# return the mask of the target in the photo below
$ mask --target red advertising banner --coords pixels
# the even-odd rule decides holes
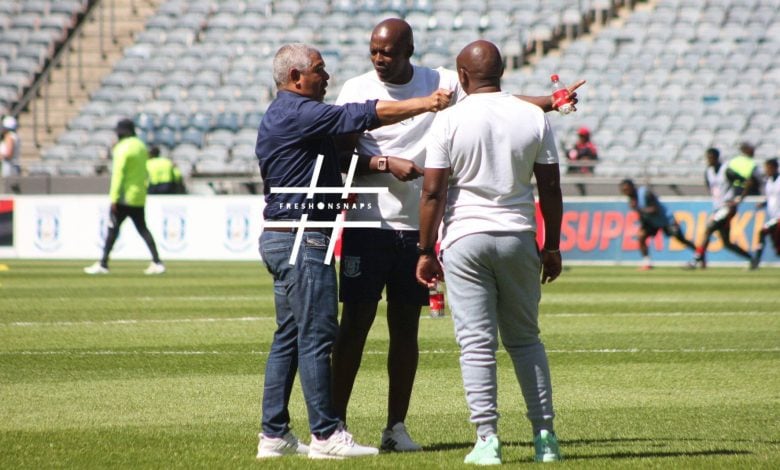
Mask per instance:
[[[625,201],[581,201],[565,201],[561,230],[560,248],[566,260],[606,262],[637,261],[641,259],[637,237],[639,226],[638,213],[629,209]],[[704,201],[677,201],[663,201],[681,227],[683,235],[698,246],[702,243],[707,224],[712,211],[711,203]],[[751,252],[757,247],[759,233],[765,222],[765,211],[755,209],[755,204],[746,201],[730,223],[730,241]],[[693,252],[677,240],[666,236],[660,231],[649,243],[650,254],[654,261],[684,262],[693,258]],[[715,234],[711,238],[707,253],[708,261],[736,262],[745,263],[744,259],[725,249],[719,235]],[[762,262],[780,262],[771,246],[763,252]],[[537,235],[541,246],[544,236],[542,227]],[[537,221],[542,219],[537,206]]]
[[[11,199],[0,199],[0,247],[9,247],[13,246],[13,217],[14,201]]]

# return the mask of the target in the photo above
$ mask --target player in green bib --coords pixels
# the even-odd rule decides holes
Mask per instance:
[[[160,156],[160,149],[156,146],[151,146],[149,150],[149,158],[146,164],[148,175],[148,194],[179,194],[183,193],[183,184],[182,175],[180,171],[169,157]]]
[[[119,234],[120,225],[129,216],[152,254],[152,262],[144,272],[148,274],[163,274],[166,269],[159,257],[154,240],[145,223],[145,205],[147,193],[147,172],[146,165],[148,157],[146,145],[136,136],[133,120],[121,119],[115,129],[119,140],[112,150],[112,173],[110,191],[111,206],[110,221],[101,260],[83,270],[88,274],[109,274],[108,263],[110,253]]]

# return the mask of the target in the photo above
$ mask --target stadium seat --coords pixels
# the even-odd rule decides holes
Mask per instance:
[[[177,132],[169,127],[160,127],[153,135],[153,139],[152,143],[165,146],[171,148],[176,146],[178,142],[177,137]]]
[[[189,125],[189,118],[174,112],[163,115],[158,127],[170,129],[175,132],[180,132]]]
[[[231,152],[231,157],[232,161],[246,161],[254,163],[258,162],[255,153],[255,144],[238,144],[238,143],[232,147]]]
[[[95,121],[95,117],[91,115],[86,114],[82,114],[76,116],[70,120],[67,126],[68,129],[77,130],[92,131],[96,126]]]
[[[187,143],[195,146],[199,148],[203,147],[204,141],[204,131],[198,128],[192,127],[188,127],[181,133],[181,137],[179,141],[182,143]]]
[[[74,148],[74,146],[63,144],[56,144],[45,149],[41,154],[41,158],[46,161],[66,161],[69,159],[72,152]],[[30,170],[28,167],[28,173]]]
[[[89,146],[101,147],[104,148],[109,149],[113,146],[117,139],[115,132],[110,130],[102,130],[100,131],[94,131],[89,133],[87,139],[86,145]]]
[[[221,129],[230,131],[232,133],[237,133],[240,127],[239,117],[238,113],[234,112],[225,112],[217,114],[216,119],[214,125],[214,129]]]
[[[229,149],[234,145],[235,138],[235,134],[229,130],[223,129],[217,129],[213,131],[206,134],[206,144],[210,146],[214,145]]]
[[[198,147],[189,143],[181,143],[171,150],[171,156],[174,160],[181,161],[186,161],[190,163],[197,161],[199,151]]]
[[[190,117],[189,126],[203,132],[209,131],[212,127],[213,120],[211,114],[203,112],[199,112],[194,114]]]

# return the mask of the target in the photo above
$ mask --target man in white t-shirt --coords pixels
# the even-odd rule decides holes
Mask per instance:
[[[766,208],[766,221],[758,235],[758,243],[751,262],[751,269],[757,269],[760,263],[761,258],[765,245],[766,238],[769,237],[773,244],[776,254],[780,257],[780,175],[778,171],[778,161],[775,157],[764,162],[764,176],[765,180],[764,189],[765,201],[759,204],[759,208]]]
[[[382,435],[381,448],[387,451],[416,451],[422,448],[411,439],[404,425],[418,363],[418,326],[421,307],[428,304],[428,289],[418,284],[415,278],[418,238],[418,211],[422,171],[425,160],[425,138],[434,117],[434,113],[429,113],[345,139],[346,151],[351,155],[354,150],[359,156],[357,175],[353,181],[353,186],[389,188],[387,193],[358,195],[364,209],[347,211],[347,221],[382,221],[379,229],[345,229],[342,236],[342,256],[340,265],[339,294],[343,307],[339,335],[334,346],[333,398],[335,410],[346,423],[347,406],[359,367],[366,338],[375,317],[382,290],[386,289],[388,326],[390,343],[388,357],[389,390],[387,423]],[[453,90],[452,104],[465,98],[455,72],[444,68],[432,69],[413,65],[410,61],[414,49],[412,28],[402,19],[390,18],[379,23],[371,33],[370,50],[374,70],[346,81],[335,104],[363,102],[369,99],[398,100],[427,95],[437,88]],[[548,111],[553,109],[551,96],[535,97],[520,96]],[[579,81],[571,86],[572,99],[576,102],[575,90],[585,82]]]
[[[19,136],[17,132],[17,120],[12,116],[7,116],[2,119],[2,130],[1,128],[2,137],[0,141],[0,172],[3,177],[17,176],[20,174],[19,161],[21,150],[21,144]]]
[[[458,79],[468,96],[460,104],[439,113],[429,132],[420,209],[420,255],[416,277],[423,286],[445,278],[458,343],[462,375],[472,423],[476,425],[477,439],[475,447],[465,458],[465,463],[484,465],[501,464],[501,445],[498,435],[496,352],[500,338],[512,361],[525,401],[534,436],[535,460],[546,462],[560,460],[560,451],[553,427],[554,415],[549,367],[545,349],[539,337],[538,306],[541,296],[541,284],[555,280],[562,270],[559,248],[562,205],[558,159],[553,132],[542,110],[501,91],[500,80],[503,70],[500,53],[494,44],[480,39],[466,46],[457,58]],[[532,179],[535,175],[538,189],[540,209],[544,220],[544,247],[540,255],[536,242],[535,203]],[[443,234],[439,262],[434,251],[439,226],[443,219]]]
[[[759,176],[756,171],[756,165],[744,175],[740,175],[731,170],[730,165],[736,158],[723,165],[720,161],[720,152],[715,148],[708,148],[704,154],[708,165],[705,174],[705,183],[710,192],[713,202],[713,211],[709,217],[705,232],[699,245],[696,249],[695,257],[685,267],[689,269],[706,268],[706,255],[712,234],[716,233],[720,235],[723,247],[752,262],[751,254],[735,243],[731,241],[730,234],[731,221],[737,213],[737,208],[747,194],[753,179],[757,181]]]

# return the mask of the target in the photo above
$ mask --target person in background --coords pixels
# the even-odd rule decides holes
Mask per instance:
[[[145,205],[147,193],[147,172],[146,168],[148,153],[144,142],[135,135],[135,126],[131,119],[122,119],[117,124],[115,130],[119,140],[112,149],[112,173],[110,191],[111,206],[110,211],[110,221],[101,260],[84,269],[84,273],[96,275],[109,273],[109,257],[119,233],[122,222],[129,217],[146,244],[153,260],[143,273],[149,275],[164,274],[166,269],[159,256],[154,239],[146,224],[145,217]]]
[[[730,240],[731,221],[736,214],[738,206],[749,191],[752,182],[758,178],[756,165],[752,158],[752,147],[747,144],[743,144],[743,154],[731,160],[725,165],[720,162],[720,151],[714,147],[706,150],[707,169],[705,171],[705,182],[711,194],[713,202],[713,211],[709,218],[708,223],[702,241],[696,250],[696,255],[687,265],[687,269],[706,268],[706,252],[712,235],[716,232],[720,235],[724,247],[747,260],[752,260],[751,254]]]
[[[21,152],[21,140],[17,132],[18,123],[15,117],[11,116],[7,116],[2,119],[2,140],[0,140],[0,176],[5,177],[17,176],[21,173],[19,163]]]
[[[684,237],[680,227],[672,215],[653,192],[646,186],[641,186],[637,188],[631,179],[624,179],[620,184],[620,190],[622,194],[628,197],[630,208],[638,213],[640,222],[638,237],[639,247],[643,260],[640,270],[649,270],[653,268],[649,255],[648,240],[653,237],[661,230],[668,237],[673,237],[681,243],[692,250],[696,249],[695,244]]]
[[[420,255],[416,271],[419,283],[426,285],[445,279],[460,355],[461,370],[471,421],[476,426],[477,442],[463,463],[492,466],[503,462],[498,431],[496,351],[500,340],[507,351],[520,384],[532,430],[536,462],[560,461],[561,456],[553,425],[554,413],[551,379],[545,348],[539,337],[538,312],[542,283],[554,281],[561,274],[562,264],[559,250],[562,204],[558,158],[552,128],[540,107],[514,98],[499,87],[504,65],[497,47],[488,41],[480,40],[467,45],[456,58],[460,84],[469,97],[438,115],[429,132],[420,209]],[[537,246],[533,176],[536,182],[545,232],[544,246],[540,254]],[[437,234],[443,220],[440,262],[434,253]]]
[[[575,145],[566,151],[566,156],[570,163],[567,170],[568,174],[593,174],[595,163],[598,159],[598,152],[596,146],[591,140],[591,134],[589,129],[585,127],[581,127],[577,132],[577,141]]]
[[[340,156],[333,137],[359,132],[404,120],[416,115],[443,109],[450,105],[450,90],[434,89],[429,96],[400,101],[372,100],[340,106],[323,103],[329,78],[320,51],[300,43],[283,45],[274,57],[273,74],[278,92],[266,111],[260,123],[255,151],[264,183],[265,202],[263,231],[260,237],[260,250],[263,263],[273,277],[277,328],[266,364],[262,406],[262,431],[259,436],[257,458],[271,458],[303,453],[316,460],[377,455],[378,448],[357,445],[335,411],[332,400],[332,376],[331,353],[338,330],[338,305],[335,267],[325,261],[331,238],[331,228],[311,226],[299,231],[286,227],[287,223],[316,222],[334,222],[339,213],[340,194],[313,191],[311,198],[305,190],[290,193],[274,191],[281,188],[335,187],[343,185],[340,169]],[[309,447],[301,443],[291,431],[288,405],[296,372],[299,376],[308,413],[311,441]]]
[[[173,161],[166,157],[160,156],[160,148],[157,146],[151,146],[149,150],[149,158],[146,165],[148,174],[148,194],[184,194],[184,188],[182,174]]]
[[[772,158],[764,162],[764,194],[766,199],[757,206],[757,208],[766,208],[766,221],[759,233],[758,238],[758,243],[751,262],[751,269],[756,269],[759,267],[767,236],[771,240],[777,255],[780,256],[780,180],[778,172],[778,159]]]

